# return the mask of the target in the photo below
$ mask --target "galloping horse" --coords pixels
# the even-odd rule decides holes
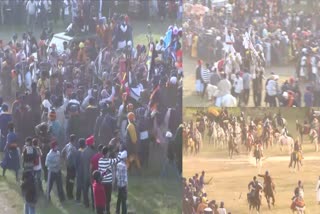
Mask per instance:
[[[300,167],[302,167],[302,159],[303,159],[301,151],[297,152],[295,151],[294,153],[293,151],[290,157],[290,161],[289,166],[289,168],[291,168],[293,163],[293,167],[295,169],[297,165],[298,171],[300,170]]]
[[[262,197],[262,192],[263,186],[259,183],[254,191],[252,197],[249,193],[247,197],[247,199],[249,204],[249,208],[250,214],[253,209],[255,209],[259,214],[261,205]]]
[[[234,152],[237,152],[235,153],[239,154],[238,146],[239,145],[235,143],[234,138],[231,134],[231,136],[228,141],[228,146],[229,156],[231,160],[233,157]]]
[[[252,147],[254,144],[254,137],[252,133],[250,132],[248,132],[247,135],[247,140],[246,144],[247,152],[251,153],[252,149]]]
[[[286,145],[288,149],[288,153],[291,154],[293,151],[294,143],[294,139],[292,137],[286,136],[281,135],[279,138],[279,142],[278,142],[280,146],[280,150],[283,151],[283,147]]]
[[[273,141],[272,128],[270,125],[269,127],[267,127],[265,131],[265,135],[263,140],[266,147],[268,149],[269,146],[272,146],[273,142],[271,141]]]
[[[261,168],[262,162],[261,158],[263,157],[263,150],[262,145],[258,144],[256,146],[255,144],[254,156],[256,160],[256,165],[258,168],[258,162],[260,166]]]

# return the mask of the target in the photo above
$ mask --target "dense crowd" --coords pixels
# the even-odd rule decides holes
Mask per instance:
[[[223,201],[219,202],[215,200],[213,200],[209,201],[205,192],[205,173],[203,170],[201,174],[202,175],[196,174],[191,178],[189,178],[188,182],[184,177],[183,180],[183,214],[231,214],[231,212],[227,212]]]
[[[118,186],[118,199],[116,212],[126,213],[127,188],[128,182],[127,169],[138,171],[147,168],[151,159],[149,153],[151,145],[160,145],[166,148],[169,141],[169,158],[178,169],[180,175],[182,168],[182,155],[178,153],[181,146],[182,96],[182,55],[180,39],[183,31],[176,26],[170,26],[162,39],[154,41],[152,34],[148,34],[149,43],[133,45],[132,27],[127,15],[113,15],[109,21],[104,17],[96,18],[87,13],[91,21],[88,27],[85,23],[79,24],[78,19],[73,19],[66,33],[70,36],[82,38],[68,42],[63,42],[62,46],[51,41],[53,33],[51,29],[45,27],[38,39],[33,33],[32,28],[20,38],[16,33],[10,41],[0,40],[1,82],[2,91],[0,120],[1,138],[1,151],[5,152],[1,165],[4,177],[7,170],[14,170],[18,182],[22,171],[22,188],[26,200],[25,213],[34,214],[36,200],[44,191],[42,185],[43,178],[47,185],[45,197],[50,201],[50,194],[53,184],[56,183],[60,201],[64,202],[66,198],[73,199],[80,203],[83,196],[83,203],[87,208],[91,204],[98,213],[110,213],[111,192]],[[66,189],[63,188],[62,171],[66,167]],[[86,15],[83,6],[81,21]],[[76,196],[74,197],[74,186],[76,186]],[[87,196],[91,188],[91,197]],[[36,1],[30,0],[27,5]]]
[[[288,2],[280,1],[264,1],[240,0],[223,7],[205,4],[200,4],[184,6],[186,11],[184,27],[185,35],[184,43],[187,51],[192,58],[206,60],[209,66],[202,65],[208,74],[199,75],[197,72],[196,80],[201,82],[197,86],[197,92],[205,92],[209,83],[223,93],[214,94],[216,98],[227,93],[231,94],[238,99],[238,105],[248,105],[249,94],[253,92],[254,106],[261,106],[263,101],[269,106],[284,106],[288,107],[297,106],[302,106],[302,100],[306,106],[319,106],[319,50],[319,31],[318,12],[308,12],[301,10],[296,11],[289,9]],[[282,66],[294,63],[296,70],[291,71],[291,78],[281,84],[279,74],[273,72],[268,78],[265,69],[271,66]],[[224,78],[222,72],[226,73],[229,80],[219,85],[219,81]],[[263,82],[264,78],[274,80]],[[265,97],[262,93],[264,88],[266,92]],[[294,87],[287,88],[288,84]],[[314,8],[319,7],[315,3]]]

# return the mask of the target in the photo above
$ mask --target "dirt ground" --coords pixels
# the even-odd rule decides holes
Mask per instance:
[[[261,167],[256,167],[255,160],[246,153],[245,148],[241,146],[239,155],[234,155],[233,159],[230,159],[227,152],[227,148],[213,148],[213,145],[208,143],[208,136],[204,136],[203,145],[198,155],[184,155],[183,164],[183,169],[184,177],[188,178],[204,170],[206,172],[205,181],[213,180],[204,188],[208,195],[208,200],[216,200],[217,202],[224,201],[227,211],[236,214],[245,214],[249,213],[249,207],[246,199],[248,191],[247,186],[254,176],[256,176],[260,173],[264,174],[267,169],[275,182],[276,190],[276,200],[275,207],[268,210],[266,199],[263,196],[261,211],[262,214],[286,214],[291,213],[290,207],[292,198],[294,193],[293,192],[299,180],[303,181],[306,207],[306,213],[311,214],[315,214],[320,213],[320,206],[316,201],[316,191],[315,191],[317,180],[320,175],[320,152],[315,152],[314,146],[310,143],[309,138],[305,135],[304,143],[302,147],[304,157],[302,170],[293,170],[288,168],[289,160],[289,156],[287,151],[280,151],[279,146],[275,144],[272,148],[264,151],[264,156]],[[291,111],[286,111],[284,115],[289,124],[288,129],[295,139],[298,134],[295,130],[294,120],[304,118],[304,113],[298,113],[294,107]],[[190,117],[192,110],[187,110],[187,118]],[[262,183],[264,179],[258,178]],[[261,111],[267,111],[262,108]]]
[[[197,65],[197,60],[192,58],[185,54],[183,64],[184,62],[184,74],[183,97],[184,107],[204,107],[211,106],[215,105],[206,98],[202,99],[202,98],[196,95],[195,88],[195,69]],[[273,72],[279,76],[279,86],[281,86],[283,82],[291,77],[295,76],[295,69],[293,65],[290,65],[282,67],[272,67],[266,69],[265,78],[263,85],[264,85],[266,79],[270,76],[271,72]],[[254,107],[253,97],[253,93],[251,89],[248,107]],[[262,98],[262,107],[265,107],[264,98],[265,91],[263,87]],[[305,88],[305,84],[301,84],[300,89],[303,95]],[[302,100],[302,106],[304,106],[304,102]]]

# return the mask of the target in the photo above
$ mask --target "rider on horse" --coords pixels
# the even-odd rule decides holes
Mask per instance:
[[[302,153],[302,149],[300,145],[299,144],[298,140],[296,140],[294,144],[294,150],[292,154],[291,155],[289,166],[289,169],[292,165],[294,160],[300,160],[300,162],[303,158]]]
[[[298,208],[303,208],[305,207],[305,203],[303,197],[304,199],[304,189],[301,181],[299,179],[298,185],[299,186],[295,188],[294,193],[294,197],[292,199],[291,209],[294,210],[296,210]]]
[[[288,131],[286,127],[284,126],[282,130],[282,133],[281,133],[286,139],[288,136]]]
[[[276,204],[275,203],[275,199],[274,194],[275,186],[272,180],[271,176],[270,176],[268,171],[266,171],[264,175],[262,174],[258,174],[259,177],[263,177],[264,179],[264,192],[266,197],[272,198],[272,205]]]
[[[298,181],[298,186],[295,188],[294,193],[295,197],[299,197],[304,198],[304,188],[302,184],[301,180]]]
[[[260,140],[256,142],[255,146],[254,157],[258,158],[259,160],[262,156],[263,158],[263,148],[261,140]]]
[[[254,193],[259,183],[256,178],[256,176],[253,177],[253,181],[251,181],[248,185],[249,194],[248,192],[248,198],[252,198],[254,197]]]
[[[253,120],[251,120],[249,127],[249,132],[252,133],[253,133],[256,128],[256,126]]]

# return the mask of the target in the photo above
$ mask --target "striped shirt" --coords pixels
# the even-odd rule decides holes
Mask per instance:
[[[209,83],[210,81],[210,75],[211,77],[210,71],[206,69],[202,69],[201,72],[201,78],[204,83]]]
[[[102,183],[112,183],[113,180],[112,167],[120,161],[120,153],[119,153],[117,158],[113,159],[107,157],[103,157],[99,159],[98,165],[98,169],[101,173],[103,176]]]

